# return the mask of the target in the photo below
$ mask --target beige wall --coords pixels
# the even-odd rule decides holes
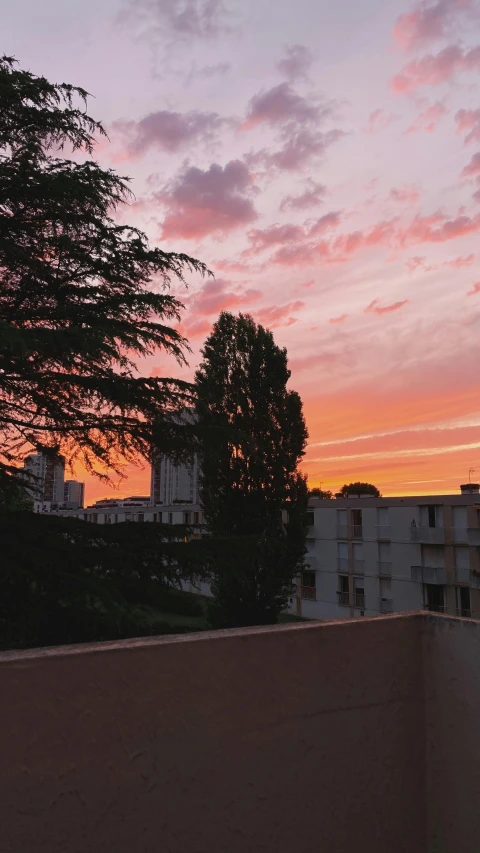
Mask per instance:
[[[338,623],[287,626],[274,629],[251,629],[193,636],[0,654],[0,727],[2,766],[0,786],[0,853],[274,853],[348,853],[424,853],[426,849],[425,778],[432,789],[428,826],[448,833],[449,844],[431,850],[470,853],[479,848],[468,846],[479,828],[475,811],[480,697],[469,681],[480,674],[480,625],[445,619],[441,631],[433,630],[438,621],[422,614]],[[458,844],[456,820],[464,821],[465,844]],[[442,681],[442,663],[447,662],[447,679]],[[425,719],[429,746],[425,751]],[[431,765],[426,778],[425,756]],[[423,672],[429,672],[423,691]]]

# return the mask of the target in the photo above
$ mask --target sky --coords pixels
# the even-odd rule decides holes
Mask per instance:
[[[21,66],[55,81],[81,85],[93,95],[88,112],[103,122],[110,140],[97,146],[96,159],[130,177],[135,199],[121,214],[124,221],[142,228],[154,244],[199,258],[215,273],[215,279],[188,278],[188,287],[172,287],[185,306],[180,327],[190,342],[189,366],[180,370],[160,352],[139,365],[144,375],[172,375],[192,379],[203,343],[220,311],[247,312],[273,332],[277,343],[288,348],[291,387],[302,395],[310,438],[303,465],[311,485],[336,490],[346,481],[373,481],[384,495],[458,493],[459,484],[480,476],[480,269],[480,0],[437,0],[410,4],[404,0],[281,0],[90,0],[77,4],[56,0],[18,0],[2,9],[2,51],[17,58]],[[149,468],[131,468],[113,493],[102,483],[87,477],[87,502],[104,496],[149,493]]]

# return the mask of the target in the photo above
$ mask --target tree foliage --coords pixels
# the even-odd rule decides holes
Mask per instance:
[[[188,256],[150,247],[145,235],[135,228],[119,224],[114,215],[130,196],[127,180],[89,158],[94,148],[96,136],[106,136],[102,125],[86,113],[87,92],[67,84],[58,85],[19,69],[11,57],[0,58],[0,465],[7,474],[30,447],[56,447],[70,461],[79,458],[86,468],[103,477],[107,471],[121,472],[123,462],[149,456],[152,440],[168,453],[180,452],[184,441],[180,420],[169,416],[191,402],[192,390],[190,384],[166,377],[147,378],[139,376],[135,360],[161,349],[183,363],[188,343],[171,324],[178,320],[183,305],[167,291],[172,278],[182,281],[186,270],[206,275],[205,265]]]
[[[21,512],[0,512],[0,540],[2,544],[2,558],[0,564],[0,648],[19,648],[122,638],[169,631],[168,625],[147,625],[140,604],[151,604],[170,610],[168,602],[185,579],[202,577],[208,570],[209,554],[195,542],[183,542],[189,529],[177,526],[148,523],[98,525],[75,519]]]
[[[376,486],[368,483],[354,482],[343,486],[339,493],[344,499],[351,495],[359,496],[364,495],[371,495],[377,497],[381,497],[380,492]]]
[[[286,388],[290,377],[286,351],[275,344],[272,334],[247,315],[234,316],[224,311],[220,316],[202,350],[203,360],[196,374],[198,424],[203,435],[200,457],[202,472],[201,484],[202,504],[207,526],[214,538],[228,538],[236,543],[216,555],[212,586],[215,601],[211,620],[217,625],[239,625],[275,622],[286,604],[305,554],[306,514],[308,500],[307,479],[297,471],[308,437],[299,394]]]
[[[328,499],[332,499],[333,495],[332,491],[328,490],[323,490],[319,487],[315,487],[309,490],[309,497],[313,498]]]

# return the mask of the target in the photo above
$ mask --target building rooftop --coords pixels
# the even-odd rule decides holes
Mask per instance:
[[[2,832],[5,851],[81,853],[159,853],[292,853],[351,853],[475,853],[480,835],[480,726],[480,623],[424,613],[329,623],[312,623],[0,653],[0,730],[2,734]]]

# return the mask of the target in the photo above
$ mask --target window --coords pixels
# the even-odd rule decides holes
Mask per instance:
[[[186,526],[187,525],[190,523],[190,514],[188,511],[183,513],[184,519],[183,517],[183,522]]]
[[[353,581],[354,583],[354,606],[361,609],[365,609],[365,601],[364,582],[364,578],[354,577]]]
[[[436,527],[436,509],[435,505],[430,505],[427,507],[428,517],[428,526],[432,528],[432,527]]]
[[[198,524],[199,522],[199,512],[194,512],[193,514],[193,518],[194,524]]]
[[[309,570],[303,570],[301,580],[301,597],[305,599],[314,600],[316,599],[316,575],[315,571]]]
[[[358,572],[358,570],[363,571],[364,559],[363,546],[363,542],[354,542],[352,546],[353,554],[354,567]]]
[[[444,603],[445,599],[444,594],[444,586],[433,584],[424,584],[424,605],[425,609],[435,612],[443,612],[445,608]]]
[[[114,517],[114,523],[117,523],[118,521],[118,514],[115,514]]]
[[[362,510],[354,509],[352,512],[352,518],[353,534],[354,538],[362,538]]]
[[[471,617],[470,590],[468,587],[460,586],[462,587],[456,586],[457,608],[457,615],[459,616],[468,618]]]
[[[339,604],[343,606],[349,606],[349,576],[339,576],[339,588],[338,592],[339,600]]]
[[[314,516],[314,512],[312,511],[308,511],[307,514],[307,526],[310,527],[314,526],[315,521]]]
[[[144,513],[138,513],[138,514],[137,518],[138,522],[144,522]]]
[[[347,510],[341,509],[343,510],[337,510],[337,538],[342,539],[347,539]]]
[[[339,570],[344,571],[348,571],[349,562],[348,557],[348,542],[337,542],[337,566]]]
[[[453,508],[453,525],[456,530],[466,530],[468,525],[467,522],[467,506],[457,506]]]
[[[170,512],[168,514],[168,523],[171,524],[173,523],[173,514],[174,513]]]

